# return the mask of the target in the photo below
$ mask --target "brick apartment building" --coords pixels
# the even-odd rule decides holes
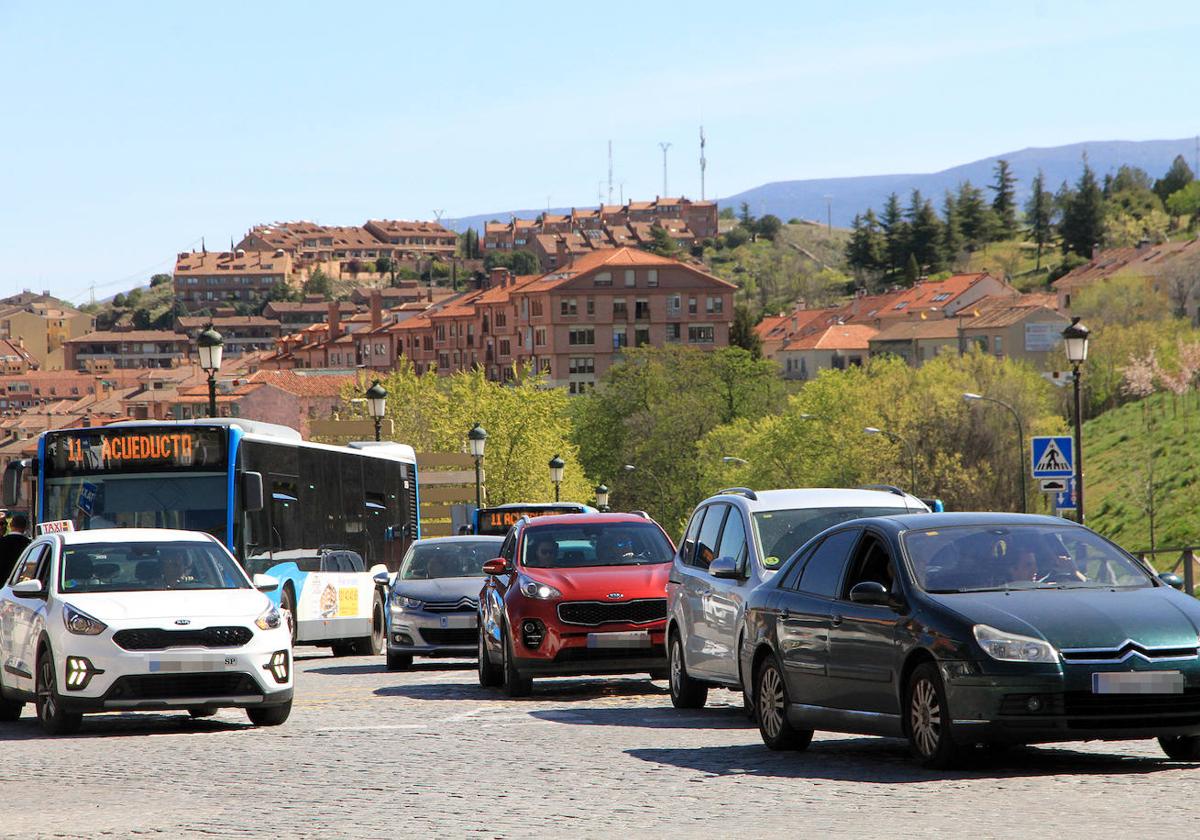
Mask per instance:
[[[231,252],[182,252],[178,254],[174,275],[174,290],[177,298],[189,310],[213,308],[231,301],[250,301],[263,298],[274,285],[286,282],[292,273],[292,257],[284,250],[247,250],[239,248]]]
[[[174,324],[175,331],[189,337],[194,352],[196,337],[210,324],[220,333],[224,341],[224,353],[233,356],[249,352],[274,350],[277,339],[282,335],[282,328],[279,320],[258,316],[243,316],[228,314],[220,314],[213,317],[191,316],[177,317]]]
[[[361,226],[327,226],[305,221],[287,222],[256,226],[247,232],[238,247],[246,250],[285,251],[301,266],[338,260],[374,260],[384,257],[398,260],[439,256],[453,256],[457,248],[457,235],[437,222],[385,220],[371,220]]]
[[[36,360],[36,366],[45,369],[62,369],[64,363],[63,342],[94,330],[95,318],[45,293],[39,296],[15,296],[0,302],[0,338],[15,342]]]
[[[158,368],[176,367],[189,361],[191,339],[187,335],[165,330],[124,331],[98,331],[64,342],[65,368],[69,370],[98,371],[107,369]]]

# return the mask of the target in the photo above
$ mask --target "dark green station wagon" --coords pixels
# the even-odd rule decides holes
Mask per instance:
[[[1157,738],[1169,758],[1200,761],[1200,602],[1171,587],[1123,550],[1087,528],[1053,517],[983,512],[892,516],[855,520],[824,531],[796,552],[776,576],[755,590],[747,605],[741,672],[752,675],[754,708],[764,742],[773,749],[805,749],[816,730],[906,737],[916,757],[930,767],[951,767],[976,745]]]

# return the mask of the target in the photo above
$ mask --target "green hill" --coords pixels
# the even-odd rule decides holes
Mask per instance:
[[[1154,542],[1160,549],[1200,544],[1200,448],[1196,444],[1196,435],[1200,430],[1200,402],[1194,394],[1185,397],[1159,394],[1116,408],[1084,424],[1087,524],[1133,552],[1151,547],[1150,524],[1153,509]]]

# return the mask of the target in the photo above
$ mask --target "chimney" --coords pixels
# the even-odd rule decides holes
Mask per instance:
[[[328,305],[328,316],[327,321],[329,329],[328,337],[330,341],[334,340],[340,336],[340,306],[338,301],[330,301]]]
[[[560,236],[556,238],[556,247],[557,267],[563,267],[568,261],[565,238]]]
[[[370,297],[370,322],[372,331],[382,328],[382,292],[378,289],[372,289]]]
[[[489,287],[495,287],[504,288],[507,284],[509,271],[507,267],[497,266],[491,269],[489,273],[488,283]]]

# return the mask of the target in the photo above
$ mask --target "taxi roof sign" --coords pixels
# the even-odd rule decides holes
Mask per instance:
[[[50,533],[74,532],[74,525],[72,520],[58,520],[41,523],[37,526],[39,536]]]

